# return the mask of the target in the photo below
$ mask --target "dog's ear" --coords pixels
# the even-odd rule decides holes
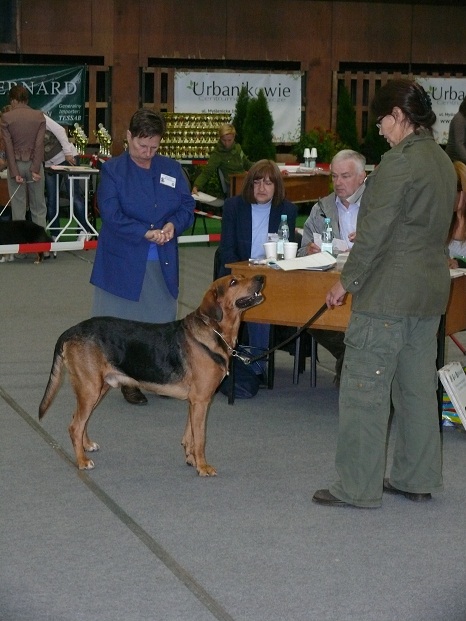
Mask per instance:
[[[218,322],[222,320],[223,316],[223,312],[221,307],[218,302],[218,294],[219,292],[215,286],[212,286],[206,293],[203,299],[199,308],[199,312],[204,315]]]

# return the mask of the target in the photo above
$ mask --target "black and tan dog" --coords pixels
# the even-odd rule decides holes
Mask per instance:
[[[44,228],[31,221],[25,220],[10,220],[8,221],[0,221],[0,245],[26,244],[49,243],[53,241]],[[39,251],[36,257],[35,264],[41,263],[43,259],[44,253]],[[7,257],[11,255],[3,255]],[[12,259],[6,259],[7,261]]]
[[[82,322],[64,332],[57,341],[50,377],[39,408],[39,418],[43,418],[59,389],[65,365],[78,403],[69,429],[79,469],[93,469],[94,463],[85,455],[85,451],[96,451],[100,447],[88,437],[87,426],[91,414],[111,387],[136,386],[152,392],[189,401],[189,412],[182,442],[188,464],[195,467],[200,476],[213,476],[217,471],[205,461],[206,421],[208,408],[218,386],[228,372],[230,357],[236,345],[237,337],[243,311],[261,303],[264,299],[261,293],[265,277],[257,275],[252,277],[226,276],[214,281],[205,295],[199,308],[181,320],[163,324],[144,323],[109,317],[97,317]]]

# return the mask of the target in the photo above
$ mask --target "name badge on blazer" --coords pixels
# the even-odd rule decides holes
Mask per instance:
[[[170,176],[165,174],[161,174],[160,179],[160,183],[164,185],[174,188],[176,187],[176,178]]]

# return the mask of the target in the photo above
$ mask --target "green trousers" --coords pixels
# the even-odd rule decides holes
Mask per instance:
[[[435,492],[442,488],[441,447],[436,391],[437,387],[436,359],[437,349],[437,333],[440,317],[427,318],[409,317],[385,317],[353,312],[345,339],[346,349],[339,394],[339,430],[335,465],[339,479],[329,489],[333,495],[348,503],[362,507],[379,507],[382,502],[383,480],[385,472],[387,437],[392,406],[395,438],[393,461],[389,478],[392,485],[404,491],[419,493]]]

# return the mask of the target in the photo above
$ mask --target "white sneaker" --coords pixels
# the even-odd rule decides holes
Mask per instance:
[[[77,240],[78,241],[89,241],[91,236],[90,234],[85,232],[86,231],[81,231],[78,233]]]

